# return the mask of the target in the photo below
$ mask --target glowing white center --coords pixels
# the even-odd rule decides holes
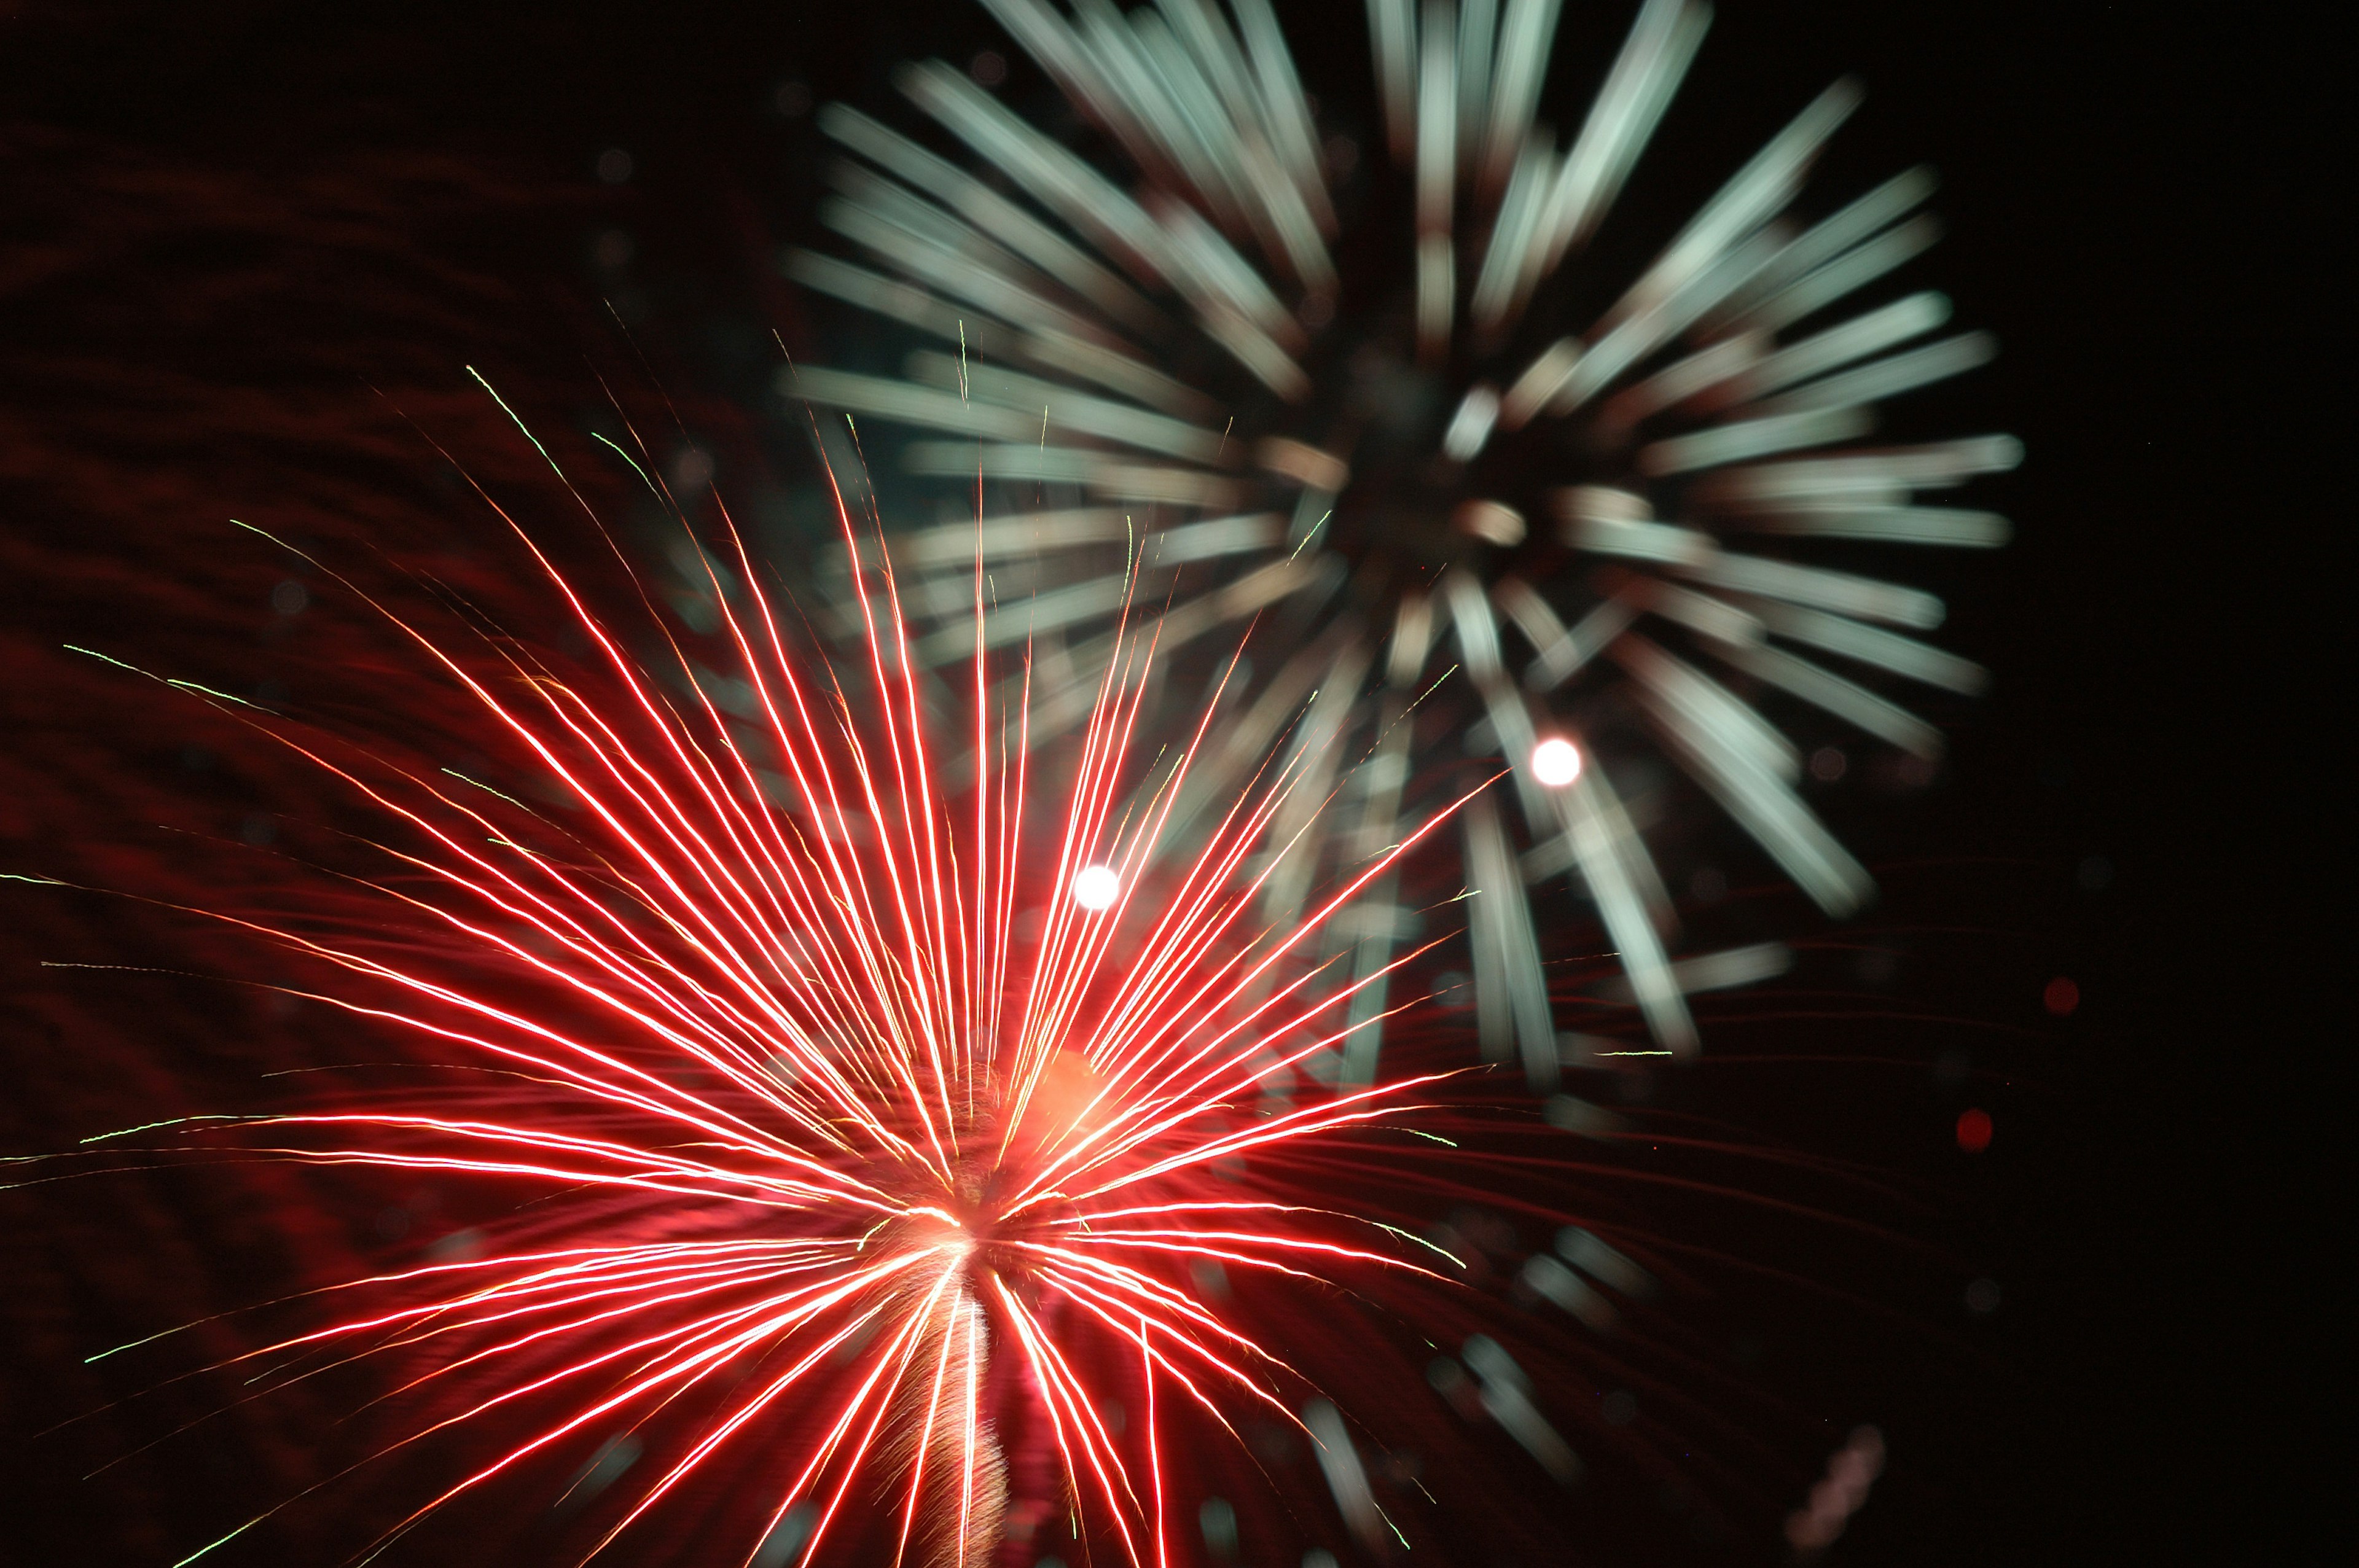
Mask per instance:
[[[1120,878],[1112,868],[1103,865],[1088,865],[1078,871],[1072,879],[1071,892],[1074,901],[1083,908],[1093,912],[1105,910],[1114,903],[1121,891]]]
[[[1542,740],[1536,747],[1531,757],[1532,773],[1542,784],[1551,787],[1560,787],[1569,784],[1578,777],[1582,766],[1582,752],[1571,742],[1560,737]]]

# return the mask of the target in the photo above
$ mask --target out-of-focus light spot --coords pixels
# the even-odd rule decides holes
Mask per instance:
[[[573,1480],[552,1508],[562,1515],[582,1507],[627,1472],[639,1458],[644,1449],[638,1439],[626,1433],[608,1439],[575,1476]]]
[[[1350,467],[1343,459],[1311,445],[1287,438],[1273,437],[1261,439],[1254,449],[1254,461],[1266,470],[1296,481],[1308,489],[1334,492],[1342,491],[1350,479]]]
[[[301,612],[308,604],[310,595],[302,584],[291,579],[277,583],[271,591],[270,600],[273,609],[282,616],[293,616]]]
[[[2044,989],[2042,995],[2043,1005],[2049,1013],[2059,1018],[2069,1016],[2077,1010],[2081,999],[2078,984],[2069,978],[2060,976],[2051,979]]]
[[[1445,455],[1456,462],[1469,462],[1479,453],[1495,427],[1501,406],[1501,396],[1487,384],[1479,384],[1464,395],[1446,429],[1442,441]]]
[[[1332,323],[1334,316],[1334,301],[1332,296],[1327,293],[1315,291],[1307,295],[1297,311],[1298,319],[1306,329],[1315,331],[1321,330]]]
[[[1436,977],[1430,999],[1438,1005],[1446,1008],[1462,1008],[1473,1005],[1475,1000],[1472,979],[1461,971],[1448,970]]]
[[[1086,910],[1096,912],[1111,908],[1121,893],[1120,877],[1112,868],[1103,865],[1091,865],[1084,867],[1073,876],[1071,891],[1075,903]]]
[[[1994,1125],[1989,1114],[1978,1108],[1968,1109],[1961,1114],[1956,1124],[1955,1134],[1957,1145],[1962,1151],[1971,1153],[1980,1153],[1989,1147],[1993,1138]]]
[[[1312,1548],[1305,1552],[1300,1568],[1338,1568],[1338,1563],[1333,1554],[1322,1548]]]
[[[1785,1531],[1799,1558],[1813,1559],[1843,1534],[1852,1515],[1864,1504],[1886,1461],[1886,1447],[1877,1429],[1864,1425],[1854,1429],[1843,1448],[1831,1457],[1825,1476],[1813,1488],[1804,1508],[1788,1516]]]
[[[245,816],[240,824],[239,834],[241,840],[249,846],[258,848],[266,847],[273,842],[277,835],[277,824],[271,816],[258,812]]]
[[[1551,788],[1568,785],[1579,776],[1582,766],[1582,753],[1571,742],[1560,737],[1552,737],[1539,741],[1532,753],[1531,763],[1534,774],[1541,784]]]
[[[1234,1559],[1238,1544],[1237,1520],[1234,1506],[1220,1497],[1209,1497],[1201,1504],[1199,1511],[1200,1526],[1209,1552],[1216,1561],[1226,1562]]]
[[[1621,1426],[1629,1424],[1636,1418],[1637,1403],[1635,1396],[1626,1390],[1617,1390],[1606,1394],[1601,1401],[1601,1415],[1609,1425]]]
[[[613,272],[625,266],[636,257],[636,244],[632,235],[621,230],[609,230],[600,234],[594,242],[592,251],[593,260],[600,268]]]
[[[595,172],[600,181],[611,185],[619,185],[629,180],[635,169],[635,161],[630,154],[620,148],[609,148],[599,155],[595,164]]]
[[[1450,522],[1455,530],[1469,536],[1503,548],[1511,548],[1522,541],[1527,530],[1527,519],[1515,509],[1493,501],[1477,499],[1464,502],[1453,510]]]
[[[1430,1384],[1450,1402],[1462,1417],[1470,1421],[1484,1419],[1479,1391],[1463,1368],[1452,1358],[1443,1355],[1431,1360],[1427,1367],[1427,1378]]]
[[[712,458],[700,449],[687,448],[676,456],[671,465],[673,481],[682,489],[700,489],[710,483],[715,471]]]
[[[1810,756],[1809,765],[1811,775],[1820,782],[1832,783],[1840,780],[1847,769],[1847,757],[1840,749],[1831,746],[1818,748]]]
[[[1691,897],[1699,903],[1707,904],[1715,903],[1727,895],[1728,887],[1725,875],[1714,868],[1705,867],[1695,871],[1690,879],[1689,889]]]
[[[426,1261],[434,1264],[454,1263],[471,1261],[482,1256],[485,1252],[487,1238],[485,1233],[478,1227],[469,1227],[450,1232],[430,1243],[423,1249]]]
[[[751,1568],[788,1568],[798,1561],[817,1519],[818,1510],[814,1505],[806,1502],[797,1504],[781,1517],[757,1549]]]
[[[1903,788],[1920,789],[1929,786],[1935,779],[1939,765],[1931,759],[1910,754],[1900,758],[1895,767],[1895,780]]]
[[[779,84],[774,94],[774,104],[781,114],[789,118],[797,118],[808,112],[812,102],[809,86],[800,81],[788,81]]]
[[[970,73],[978,83],[986,88],[995,88],[1005,81],[1006,74],[1006,65],[1003,57],[995,51],[986,49],[976,53],[970,64]]]
[[[1997,1281],[1987,1277],[1982,1277],[1969,1282],[1964,1293],[1964,1303],[1969,1311],[1978,1315],[1986,1315],[1995,1311],[2001,1303],[2001,1291]]]
[[[1625,1124],[1611,1112],[1573,1096],[1560,1094],[1552,1096],[1545,1102],[1544,1116],[1549,1124],[1583,1136],[1603,1136],[1621,1130]]]
[[[2075,871],[2075,881],[2082,890],[2088,892],[2103,892],[2114,881],[2114,868],[2106,857],[2100,855],[2091,855],[2082,860]]]

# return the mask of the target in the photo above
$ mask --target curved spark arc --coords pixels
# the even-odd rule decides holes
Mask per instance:
[[[1561,1065],[1530,889],[1561,876],[1593,904],[1646,1029],[1674,1055],[1698,1049],[1687,998],[1723,953],[1674,961],[1680,920],[1615,752],[1635,729],[1830,915],[1860,908],[1874,883],[1802,795],[1802,753],[1761,708],[1809,709],[1919,762],[1940,755],[1942,734],[1886,692],[1902,682],[1971,695],[1984,672],[1918,639],[1944,616],[1934,596],[1818,564],[1822,546],[1996,546],[2009,531],[1998,515],[1925,502],[2020,461],[2010,437],[1864,448],[1884,403],[1987,362],[1988,333],[1941,336],[1951,302],[1922,289],[1826,325],[1824,318],[1930,245],[1930,173],[1906,171],[1810,224],[1788,217],[1816,159],[1861,99],[1847,79],[1819,93],[1740,167],[1584,332],[1527,331],[1546,286],[1572,273],[1666,115],[1710,23],[1702,0],[1643,0],[1595,99],[1564,144],[1538,117],[1559,0],[1369,0],[1370,45],[1400,211],[1346,211],[1346,170],[1321,152],[1287,42],[1267,0],[1166,0],[1124,11],[1093,0],[982,0],[1114,156],[1086,158],[940,59],[903,68],[896,85],[974,172],[859,109],[830,105],[819,127],[847,153],[820,217],[862,257],[798,252],[788,268],[804,285],[959,347],[913,354],[900,376],[795,365],[778,378],[790,405],[835,408],[941,438],[907,446],[910,470],[1000,492],[1010,515],[907,533],[873,548],[906,567],[921,659],[946,659],[985,636],[952,569],[983,559],[1032,595],[1032,622],[1072,688],[1046,690],[1039,737],[1080,721],[1122,641],[1103,624],[1143,579],[1171,589],[1160,623],[1170,649],[1267,609],[1294,630],[1274,640],[1277,671],[1207,739],[1197,789],[1217,797],[1307,699],[1289,760],[1318,776],[1293,809],[1335,794],[1306,854],[1262,890],[1271,924],[1300,913],[1314,865],[1364,860],[1418,816],[1413,717],[1446,706],[1447,741],[1505,758],[1517,810],[1472,809],[1460,818],[1484,1054],[1520,1060],[1534,1088],[1554,1089]],[[1381,881],[1340,943],[1364,978],[1397,952],[1404,910]],[[1372,1084],[1384,1033],[1378,984],[1321,1078]],[[1550,741],[1588,760],[1571,776],[1544,776],[1533,755]],[[1398,287],[1375,257],[1400,254]]]
[[[1140,1565],[1168,1551],[1155,1416],[1142,1454],[1101,1416],[1108,1377],[1168,1382],[1224,1427],[1223,1400],[1245,1399],[1294,1425],[1286,1360],[1164,1269],[1201,1256],[1305,1284],[1373,1269],[1425,1274],[1388,1227],[1299,1204],[1207,1200],[1197,1184],[1217,1162],[1409,1113],[1423,1076],[1260,1121],[1232,1106],[1267,1074],[1340,1037],[1322,1022],[1366,984],[1302,953],[1320,922],[1444,818],[1439,812],[1292,930],[1257,927],[1252,893],[1287,857],[1240,878],[1310,774],[1276,765],[1184,856],[1172,849],[1172,818],[1207,730],[1136,781],[1130,772],[1157,627],[1150,622],[1103,676],[1049,855],[1027,855],[1028,709],[1005,710],[979,636],[970,744],[985,759],[972,812],[936,779],[908,639],[889,615],[873,620],[864,670],[875,701],[798,655],[725,510],[718,527],[737,571],[722,627],[761,723],[733,727],[667,630],[679,681],[636,658],[579,587],[502,511],[592,653],[578,675],[503,636],[473,656],[344,579],[573,809],[563,825],[485,785],[491,805],[353,741],[268,715],[238,717],[340,783],[385,826],[363,843],[394,871],[346,879],[433,939],[360,942],[304,922],[182,906],[342,977],[336,985],[279,988],[418,1038],[436,1058],[500,1070],[478,1100],[446,1086],[420,1102],[266,1114],[182,1127],[190,1147],[455,1177],[552,1194],[508,1250],[336,1286],[395,1299],[238,1356],[277,1386],[382,1356],[427,1356],[371,1402],[440,1397],[453,1402],[362,1465],[454,1432],[493,1432],[553,1407],[388,1529],[371,1555],[466,1498],[619,1421],[636,1430],[703,1400],[690,1442],[587,1548],[593,1557],[774,1420],[819,1412],[747,1563],[796,1508],[815,1509],[805,1553],[864,1541],[852,1501],[906,1448],[895,1558],[960,1563],[995,1507],[984,1371],[994,1355],[1016,1355],[1033,1382],[1074,1504]],[[1100,912],[1066,896],[1080,865],[1116,867],[1122,896]],[[1028,957],[1017,916],[1046,895],[1047,919]],[[182,1560],[207,1560],[276,1509]],[[845,504],[837,517],[855,556],[861,526]],[[955,1543],[928,1539],[942,1516],[955,1516]]]

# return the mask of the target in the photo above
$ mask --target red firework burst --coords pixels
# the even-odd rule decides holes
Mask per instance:
[[[757,1453],[763,1464],[732,1503],[732,1561],[990,1561],[1005,1536],[1059,1514],[1135,1564],[1167,1562],[1170,1427],[1180,1408],[1230,1432],[1256,1408],[1357,1471],[1341,1426],[1296,1414],[1310,1382],[1235,1311],[1225,1271],[1314,1292],[1389,1273],[1439,1281],[1456,1260],[1391,1224],[1316,1201],[1338,1144],[1404,1119],[1435,1075],[1294,1107],[1269,1089],[1338,1046],[1351,997],[1383,976],[1344,977],[1310,945],[1323,923],[1440,822],[1432,818],[1332,888],[1309,921],[1261,931],[1249,911],[1295,846],[1267,840],[1302,775],[1273,768],[1181,857],[1165,851],[1198,737],[1140,767],[1131,756],[1151,644],[1127,640],[1060,786],[1027,773],[1024,705],[1000,711],[981,633],[987,583],[977,562],[974,677],[957,741],[982,766],[950,788],[885,567],[862,668],[831,672],[799,654],[726,512],[705,563],[731,673],[717,678],[658,626],[660,656],[636,656],[580,587],[509,520],[587,651],[569,661],[477,624],[471,643],[380,602],[386,619],[469,709],[484,747],[516,759],[561,813],[179,680],[333,779],[369,815],[380,865],[346,919],[198,910],[321,975],[272,986],[412,1040],[436,1067],[427,1087],[333,1107],[165,1123],[180,1147],[468,1179],[527,1195],[484,1251],[330,1287],[333,1318],[237,1358],[271,1386],[369,1361],[418,1413],[372,1464],[425,1440],[473,1436],[481,1455],[382,1533],[380,1547],[462,1499],[616,1430],[660,1454],[589,1550],[712,1500],[706,1481]],[[1041,832],[1027,804],[1054,792],[1062,804]],[[268,1513],[182,1559],[207,1559]]]

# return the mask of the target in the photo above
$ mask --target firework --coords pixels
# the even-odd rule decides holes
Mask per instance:
[[[1537,115],[1559,15],[1556,0],[1369,0],[1373,55],[1391,178],[1356,182],[1319,131],[1270,0],[1172,0],[1123,16],[1105,1],[984,0],[1140,183],[1133,191],[939,60],[904,68],[899,88],[980,173],[851,107],[829,108],[821,124],[849,153],[822,220],[887,270],[805,252],[789,267],[807,285],[958,345],[916,355],[901,378],[807,366],[780,376],[790,398],[956,437],[908,443],[903,461],[1015,514],[984,530],[1001,597],[1033,596],[999,631],[1051,641],[1035,734],[1080,722],[1121,643],[1103,628],[1125,600],[1134,528],[1166,651],[1265,611],[1268,671],[1207,737],[1197,784],[1210,801],[1308,704],[1291,741],[1309,799],[1339,796],[1317,837],[1336,864],[1361,863],[1460,774],[1446,752],[1506,758],[1516,807],[1461,817],[1483,1046],[1552,1087],[1561,1053],[1528,888],[1563,874],[1593,903],[1648,1031],[1674,1054],[1695,1049],[1687,993],[1759,973],[1758,953],[1674,960],[1675,905],[1639,827],[1640,748],[1665,752],[1831,914],[1858,908],[1871,880],[1800,796],[1801,752],[1756,702],[1808,705],[1917,759],[1939,753],[1940,733],[1883,689],[1906,681],[1971,694],[1984,672],[1916,637],[1944,617],[1933,595],[1824,565],[1830,546],[1997,546],[2007,524],[1993,514],[1918,503],[2019,460],[2008,437],[1859,448],[1879,402],[1982,364],[1994,351],[1985,333],[1936,337],[1951,307],[1920,291],[1826,325],[1823,317],[1927,248],[1929,174],[1907,171],[1807,224],[1787,217],[1815,158],[1860,97],[1839,81],[1768,139],[1585,331],[1542,328],[1676,93],[1709,18],[1696,0],[1647,0],[1579,130],[1563,145]],[[938,628],[916,643],[920,661],[959,658],[977,633],[963,591],[972,530],[956,524],[897,539],[910,605]],[[1344,1081],[1375,1082],[1388,968],[1411,924],[1385,879],[1336,935],[1360,979]],[[1274,922],[1304,906],[1315,856],[1265,890]]]
[[[875,622],[860,661],[836,672],[802,654],[724,512],[705,566],[721,644],[699,655],[657,624],[646,655],[594,610],[591,593],[515,528],[585,652],[569,659],[500,631],[461,602],[456,633],[370,598],[508,773],[494,779],[401,762],[388,748],[174,679],[349,792],[378,869],[349,879],[356,901],[291,915],[190,909],[285,956],[274,989],[410,1042],[431,1087],[252,1116],[208,1114],[92,1141],[100,1160],[128,1145],[431,1176],[515,1193],[526,1206],[451,1256],[314,1292],[333,1316],[231,1363],[265,1388],[380,1366],[409,1427],[363,1467],[438,1443],[474,1456],[383,1533],[377,1546],[603,1436],[576,1488],[659,1448],[595,1530],[591,1552],[693,1510],[710,1476],[730,1467],[730,1561],[995,1562],[1004,1537],[1060,1519],[1135,1563],[1167,1562],[1175,1432],[1277,1421],[1315,1450],[1349,1531],[1374,1547],[1397,1528],[1384,1519],[1343,1414],[1235,1305],[1252,1292],[1302,1293],[1391,1276],[1438,1289],[1469,1265],[1389,1221],[1417,1206],[1337,1211],[1335,1173],[1375,1152],[1399,1167],[1405,1119],[1448,1092],[1447,1074],[1415,1075],[1296,1108],[1262,1090],[1340,1042],[1366,977],[1314,958],[1315,935],[1445,815],[1318,892],[1299,924],[1266,928],[1259,896],[1299,852],[1277,834],[1317,774],[1275,764],[1179,856],[1169,829],[1206,741],[1201,731],[1142,768],[1132,759],[1153,632],[1126,625],[1071,747],[1034,752],[1024,704],[999,705],[981,573],[964,741],[984,764],[961,791],[945,788],[901,622]],[[1481,1335],[1468,1340],[1466,1392],[1560,1480],[1578,1471],[1513,1354]],[[1634,1290],[1627,1259],[1580,1231],[1589,1274]],[[1543,1293],[1610,1311],[1581,1273],[1555,1264]],[[1043,827],[1026,806],[1054,787],[1063,803]],[[268,1513],[181,1560],[208,1562]]]

